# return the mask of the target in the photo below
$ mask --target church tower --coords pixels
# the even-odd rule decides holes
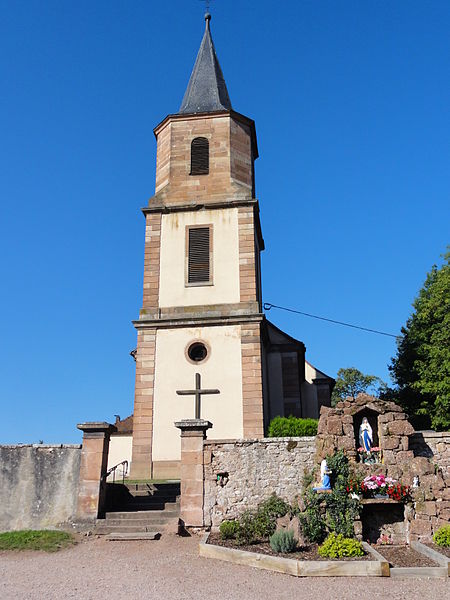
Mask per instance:
[[[154,130],[157,144],[157,157],[155,193],[143,210],[146,222],[143,305],[135,325],[138,333],[131,476],[136,479],[177,477],[179,473],[180,439],[173,422],[194,417],[195,401],[193,395],[180,395],[176,392],[194,388],[199,373],[202,388],[216,388],[220,393],[201,397],[201,417],[214,423],[207,436],[213,439],[262,437],[264,428],[262,348],[261,344],[263,319],[261,303],[260,253],[264,248],[260,225],[258,203],[255,197],[254,162],[258,155],[254,121],[233,110],[210,32],[210,15],[206,14],[205,31],[193,70],[179,112],[166,117]]]

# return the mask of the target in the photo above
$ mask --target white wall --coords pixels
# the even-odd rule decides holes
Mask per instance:
[[[202,374],[202,388],[218,388],[221,394],[202,396],[201,417],[211,421],[214,427],[207,432],[210,439],[243,438],[242,389],[241,342],[241,329],[239,325],[228,326],[169,329],[161,329],[157,331],[154,399],[153,454],[153,461],[180,460],[180,431],[174,426],[174,422],[186,418],[194,418],[195,402],[194,396],[178,396],[175,391],[195,388],[195,372]],[[185,350],[190,343],[197,340],[203,340],[210,348],[209,358],[204,362],[199,364],[193,364],[186,359]]]
[[[132,435],[112,435],[110,439],[107,470],[124,460],[128,460],[128,475],[130,471],[132,452]],[[122,477],[122,467],[119,467],[116,471],[116,479]],[[108,480],[112,480],[114,476],[110,475]]]
[[[228,209],[208,210],[170,213],[162,216],[161,237],[160,276],[159,307],[190,306],[209,304],[236,303],[240,301],[239,271],[238,208]],[[213,224],[213,285],[189,287],[185,287],[186,231],[186,225],[208,225]]]

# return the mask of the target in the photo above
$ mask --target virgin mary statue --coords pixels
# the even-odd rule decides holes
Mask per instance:
[[[372,429],[368,421],[367,417],[363,417],[359,430],[359,442],[361,446],[366,452],[370,452],[373,442],[373,434]]]

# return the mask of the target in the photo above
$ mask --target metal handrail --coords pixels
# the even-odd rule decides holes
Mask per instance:
[[[106,481],[110,474],[113,473],[113,483],[115,483],[116,471],[116,470],[119,466],[124,465],[124,467],[122,471],[122,483],[124,483],[125,478],[128,473],[128,468],[129,464],[127,460],[124,460],[110,468],[104,475],[102,479]]]

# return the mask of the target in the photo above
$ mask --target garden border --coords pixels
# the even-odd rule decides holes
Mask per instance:
[[[422,554],[433,560],[445,568],[447,573],[447,577],[450,577],[450,558],[440,553],[436,550],[427,546],[422,543],[417,541],[414,541],[410,544],[413,549]]]
[[[210,534],[206,533],[199,544],[199,555],[204,557],[222,560],[236,564],[274,571],[299,577],[312,576],[352,576],[389,577],[390,571],[388,561],[367,544],[362,542],[365,551],[372,555],[375,560],[365,561],[304,561],[234,549],[207,543]]]

